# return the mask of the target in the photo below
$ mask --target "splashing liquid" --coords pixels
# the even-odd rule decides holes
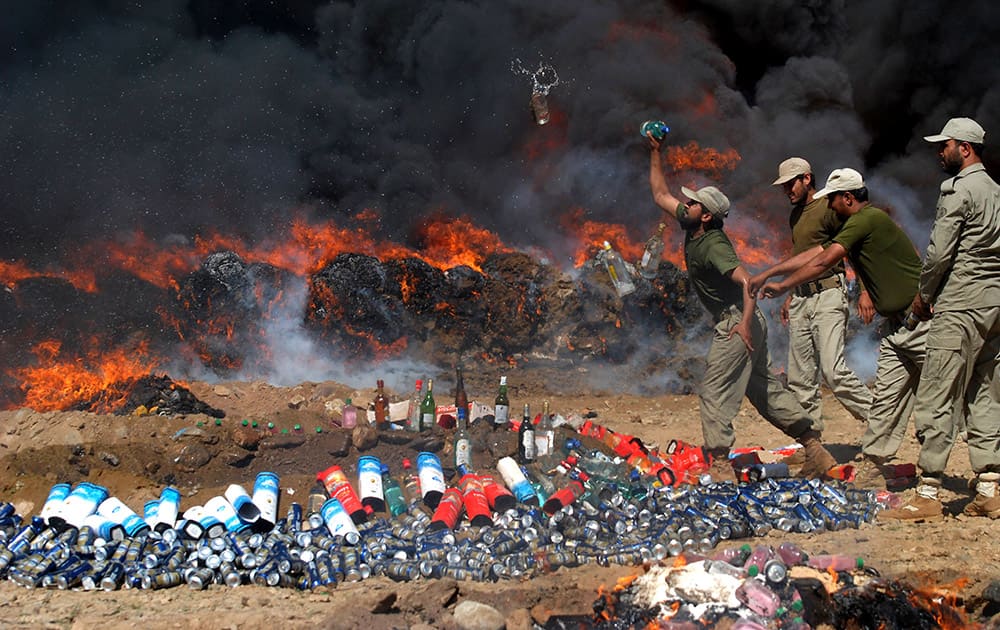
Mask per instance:
[[[511,69],[516,74],[523,74],[531,78],[532,86],[532,93],[529,103],[535,120],[538,125],[543,125],[549,122],[550,116],[547,100],[547,96],[550,90],[561,82],[553,66],[544,62],[540,62],[536,70],[528,70],[520,60],[515,58],[512,62]]]

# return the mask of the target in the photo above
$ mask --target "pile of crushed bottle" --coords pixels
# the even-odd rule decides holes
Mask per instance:
[[[506,456],[497,462],[498,475],[474,472],[459,464],[453,483],[448,484],[438,456],[427,451],[418,454],[416,472],[408,470],[401,488],[375,456],[360,457],[354,482],[338,464],[320,472],[306,507],[296,503],[280,507],[280,480],[274,472],[258,472],[251,491],[232,483],[223,494],[182,510],[179,490],[163,487],[159,499],[145,503],[141,516],[101,486],[87,482],[54,484],[40,513],[25,520],[10,503],[0,503],[0,576],[23,586],[110,591],[122,588],[160,589],[184,585],[201,590],[211,584],[264,586],[309,589],[381,576],[400,581],[440,578],[482,581],[521,579],[560,568],[584,565],[635,565],[690,553],[707,553],[723,541],[761,536],[770,531],[809,532],[855,528],[873,519],[886,497],[837,481],[763,476],[740,482],[716,482],[704,474],[691,483],[663,484],[635,474],[621,478],[621,464],[595,450],[572,457],[573,473],[558,465],[542,474]],[[579,448],[579,441],[567,440],[563,452]],[[556,451],[549,459],[557,462],[563,455]]]
[[[799,578],[809,579],[820,573],[831,574],[863,572],[865,566],[862,558],[841,554],[809,555],[792,542],[783,542],[776,548],[762,544],[723,548],[708,555],[685,552],[678,562],[656,565],[623,588],[603,592],[594,612],[614,611],[614,623],[597,624],[597,628],[644,627],[676,628],[713,627],[728,618],[734,630],[763,630],[776,627],[786,630],[809,630],[806,607],[798,587]],[[651,594],[660,599],[651,602]]]

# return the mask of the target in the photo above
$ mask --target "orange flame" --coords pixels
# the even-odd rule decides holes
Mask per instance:
[[[674,146],[668,146],[665,155],[666,163],[678,172],[696,170],[707,172],[710,176],[717,179],[726,171],[732,171],[741,159],[741,157],[736,150],[731,148],[721,151],[711,148],[702,148],[695,141],[691,141],[682,147]]]
[[[9,262],[0,261],[0,283],[12,289],[17,282],[30,278],[45,277],[56,278],[64,280],[79,290],[91,293],[96,293],[97,289],[95,277],[93,271],[88,269],[77,269],[73,271],[61,270],[49,272],[40,272],[30,269],[26,264],[19,262]]]
[[[146,343],[141,341],[134,349],[101,349],[96,339],[91,341],[92,350],[87,358],[60,359],[61,344],[55,341],[41,342],[32,349],[41,365],[17,369],[15,374],[22,382],[22,388],[26,396],[25,405],[39,411],[51,411],[68,409],[82,401],[102,396],[101,401],[91,411],[111,411],[122,402],[127,392],[114,392],[113,385],[147,375],[156,367],[156,362],[150,360]]]

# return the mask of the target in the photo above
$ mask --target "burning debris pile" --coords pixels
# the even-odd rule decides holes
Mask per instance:
[[[219,377],[273,378],[275,353],[283,353],[301,365],[322,356],[325,362],[409,357],[444,365],[459,355],[508,366],[523,357],[533,361],[601,361],[628,365],[644,376],[669,371],[671,386],[686,391],[698,372],[690,363],[701,352],[676,351],[686,331],[707,321],[682,271],[665,260],[651,279],[635,274],[633,293],[619,297],[598,257],[583,263],[575,277],[522,253],[503,251],[484,257],[478,265],[435,266],[416,256],[380,258],[360,253],[338,253],[309,274],[299,275],[267,262],[251,262],[234,251],[222,250],[205,256],[196,270],[153,287],[130,275],[124,292],[139,299],[135,304],[102,297],[122,292],[114,288],[81,288],[60,279],[38,278],[21,281],[0,299],[0,311],[9,312],[13,328],[2,339],[11,361],[0,381],[0,403],[7,407],[30,406],[38,410],[103,409],[99,402],[122,395],[111,385],[182,366],[184,372],[209,370]],[[315,356],[300,356],[291,340],[302,341]],[[138,403],[165,411],[171,407],[152,400]],[[66,308],[73,317],[57,317]]]
[[[930,589],[883,578],[860,558],[834,554],[808,555],[794,543],[784,542],[776,549],[764,545],[724,548],[708,556],[688,552],[671,562],[649,566],[643,575],[622,580],[616,587],[602,591],[596,603],[593,629],[606,630],[645,627],[678,630],[721,627],[744,630],[831,628],[857,628],[923,630],[978,627],[967,619],[955,594],[962,585],[942,586]]]
[[[203,414],[217,418],[225,417],[225,411],[214,408],[200,400],[187,388],[175,382],[168,376],[149,376],[114,383],[98,393],[93,397],[77,404],[74,410],[89,411],[119,415],[170,415]]]

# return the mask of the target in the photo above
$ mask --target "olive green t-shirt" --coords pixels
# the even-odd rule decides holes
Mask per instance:
[[[847,218],[843,226],[831,242],[840,244],[846,249],[853,267],[857,271],[869,293],[876,310],[884,316],[899,314],[909,307],[918,289],[921,266],[921,261],[912,242],[898,225],[882,210],[869,205]]]
[[[826,198],[818,198],[802,206],[793,208],[789,221],[792,233],[793,256],[819,245],[823,245],[831,241],[844,224],[844,219],[830,209]],[[839,261],[836,265],[822,275],[818,279],[829,277],[846,271],[843,261]]]
[[[743,291],[740,285],[732,281],[728,274],[741,264],[731,242],[721,229],[710,229],[701,235],[693,238],[689,236],[685,239],[685,261],[689,277],[702,303],[715,319],[727,308],[733,304],[742,310],[743,302]]]

